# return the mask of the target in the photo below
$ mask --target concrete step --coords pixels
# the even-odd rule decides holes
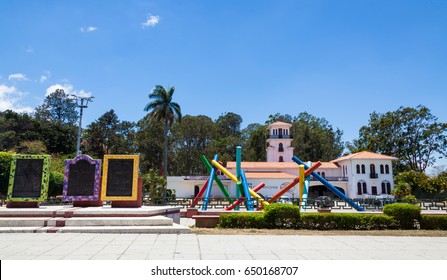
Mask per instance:
[[[182,226],[178,224],[174,224],[170,226],[107,226],[101,226],[97,227],[93,226],[85,227],[69,227],[57,228],[59,233],[107,233],[136,234],[186,234],[191,232],[191,229],[188,227]]]
[[[186,234],[191,232],[191,228],[175,224],[170,225],[172,226],[82,226],[74,227],[76,226],[56,227],[0,227],[0,233],[109,233],[132,234]]]
[[[25,218],[0,218],[0,227],[41,227],[45,226],[49,218],[43,217],[37,217],[35,218],[27,217]]]
[[[116,217],[75,217],[66,219],[62,218],[57,218],[49,220],[47,226],[71,226],[75,227],[82,226],[172,226],[173,223],[172,219],[162,216],[155,216],[153,217],[128,217],[124,218]]]
[[[75,226],[171,226],[173,223],[172,219],[162,216],[156,216],[152,217],[128,217],[124,218],[118,217],[84,217],[62,218],[0,218],[0,227],[45,227],[47,226],[52,227]]]

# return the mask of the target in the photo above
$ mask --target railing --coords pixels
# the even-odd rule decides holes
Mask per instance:
[[[342,177],[331,176],[327,177],[322,177],[328,181],[333,181],[331,182],[338,181],[348,181],[348,177]],[[311,181],[319,181],[311,175],[310,178]]]
[[[370,178],[373,179],[377,179],[378,178],[378,174],[376,173],[370,173]]]
[[[205,181],[210,177],[208,176],[193,176],[187,175],[189,176],[183,176],[183,179],[186,180],[201,180]],[[217,175],[217,177],[221,180],[229,180],[229,178],[227,176],[223,175]]]
[[[269,139],[292,139],[292,136],[290,135],[269,135]]]
[[[144,199],[143,205],[150,206],[168,205],[169,206],[179,206],[185,209],[191,207],[194,198],[171,198],[162,199],[162,198],[152,200],[150,199]],[[351,201],[356,202],[366,210],[377,210],[381,211],[385,205],[396,202],[396,200],[391,198],[382,198],[372,197],[370,198],[359,198],[351,199]],[[439,211],[447,212],[447,200],[443,199],[433,199],[431,200],[420,200],[416,205],[420,206],[422,210]],[[318,209],[318,199],[309,198],[302,201],[296,198],[280,198],[275,202],[289,204],[300,205],[305,209]],[[226,208],[231,203],[225,198],[212,198],[208,200],[208,208],[217,210]],[[348,202],[334,197],[331,201],[331,209],[336,210],[354,210]],[[42,205],[69,205],[73,203],[68,201],[64,201],[59,197],[53,197],[40,204]],[[199,209],[203,206],[204,198],[200,198],[195,207]],[[259,203],[258,199],[250,198],[256,207]],[[245,208],[242,203],[240,208]]]

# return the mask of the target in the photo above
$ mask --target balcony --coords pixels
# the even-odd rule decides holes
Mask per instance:
[[[203,176],[189,175],[187,176],[183,176],[183,179],[186,180],[202,181],[206,181],[209,177],[210,176]],[[221,180],[230,180],[227,176],[223,175],[217,175],[217,177]]]
[[[269,139],[292,139],[291,135],[269,135]]]
[[[348,177],[334,177],[328,176],[330,177],[323,177],[325,180],[330,181],[337,182],[335,181],[343,182],[341,181],[346,182],[348,181]],[[311,175],[310,179],[312,180],[310,181],[319,181]]]
[[[370,173],[370,179],[377,179],[378,177],[378,173]]]

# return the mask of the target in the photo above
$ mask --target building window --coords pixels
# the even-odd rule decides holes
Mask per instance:
[[[371,189],[371,194],[373,195],[377,195],[377,187],[376,186],[372,186]]]
[[[278,151],[280,152],[284,152],[283,144],[281,143],[279,143]]]
[[[356,168],[357,174],[360,174],[360,165],[358,164],[357,163]]]
[[[388,181],[383,181],[381,185],[382,189],[382,194],[391,194],[391,183]]]
[[[361,182],[358,182],[357,187],[357,193],[358,195],[362,195],[362,186]]]
[[[367,186],[366,182],[364,182],[362,183],[363,189],[363,193],[368,193],[367,190]]]
[[[283,157],[284,156],[279,156],[279,162],[284,162]]]
[[[370,177],[371,179],[375,179],[379,177],[378,176],[376,172],[375,166],[374,164],[370,164]]]
[[[380,174],[384,174],[384,166],[382,163],[380,166]]]
[[[374,164],[370,164],[370,173],[375,173],[376,172],[375,169],[375,165]]]
[[[364,164],[361,165],[362,173],[363,174],[365,174],[366,173],[365,166]]]
[[[322,177],[325,178],[325,172],[322,172]]]
[[[385,166],[385,172],[386,174],[390,174],[390,171],[389,166],[387,163]]]

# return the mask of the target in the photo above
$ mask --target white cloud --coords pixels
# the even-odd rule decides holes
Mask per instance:
[[[28,80],[28,79],[25,74],[19,73],[14,73],[16,74],[11,74],[8,76],[8,80]]]
[[[58,89],[63,89],[66,94],[71,95],[75,95],[81,97],[92,97],[91,92],[88,92],[82,89],[80,90],[75,90],[73,86],[74,85],[68,84],[70,83],[66,83],[62,85],[60,84],[54,84],[48,87],[46,91],[46,96],[50,95],[51,93],[56,91]]]
[[[0,111],[10,110],[21,113],[23,112],[30,113],[34,110],[30,107],[23,106],[19,104],[18,105],[18,101],[23,98],[26,94],[17,90],[18,89],[13,86],[9,87],[5,85],[0,84]]]
[[[51,75],[52,74],[48,71],[44,71],[44,72],[40,77],[39,82],[42,83],[46,81]]]
[[[81,32],[92,32],[97,30],[98,29],[97,27],[89,26],[87,27],[82,27],[80,28]]]
[[[152,27],[158,24],[159,23],[160,17],[157,15],[148,15],[147,20],[141,24],[143,28],[148,27]]]
[[[30,46],[29,46],[23,50],[28,53],[33,53],[34,51],[32,47]]]

